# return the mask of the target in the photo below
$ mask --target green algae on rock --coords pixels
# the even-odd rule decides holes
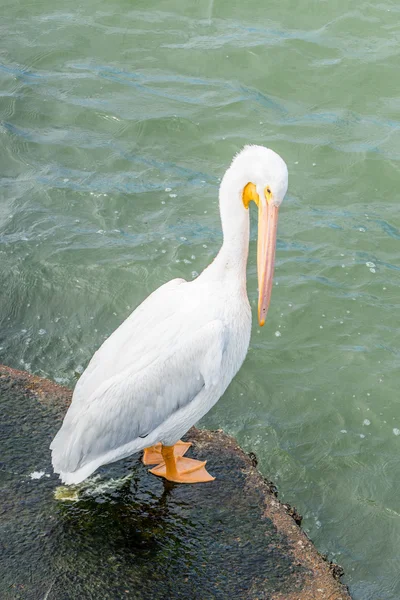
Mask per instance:
[[[0,366],[2,497],[0,508],[2,539],[0,597],[7,598],[62,600],[72,598],[134,598],[138,600],[238,598],[281,600],[321,599],[344,600],[350,598],[344,586],[334,577],[335,571],[319,554],[292,517],[299,520],[298,514],[277,500],[274,486],[265,481],[255,468],[254,461],[239,448],[234,439],[221,432],[200,431],[194,428],[187,435],[193,443],[192,455],[200,459],[206,458],[216,480],[209,484],[185,486],[170,483],[150,475],[137,456],[102,468],[75,491],[78,501],[57,501],[54,496],[60,481],[52,474],[48,446],[60,423],[71,396],[70,391],[49,381]]]

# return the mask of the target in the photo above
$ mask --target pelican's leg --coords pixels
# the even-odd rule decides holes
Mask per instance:
[[[162,445],[161,450],[162,457],[164,462],[150,470],[151,473],[165,478],[170,481],[181,483],[195,483],[211,481],[215,479],[206,471],[205,467],[206,461],[200,461],[180,456],[176,456],[174,452],[175,446],[166,446]]]
[[[144,449],[144,454],[142,460],[144,465],[158,465],[164,461],[161,451],[162,446],[161,442],[154,445]],[[187,451],[192,444],[189,442],[184,442],[180,440],[173,447],[175,456],[183,456]]]

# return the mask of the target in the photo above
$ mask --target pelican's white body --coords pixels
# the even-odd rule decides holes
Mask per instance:
[[[265,160],[276,161],[278,174],[269,174],[268,185],[272,179],[286,176],[283,197],[287,186],[287,167],[277,154],[262,147],[247,147],[234,160],[222,182],[220,192],[220,208],[225,241],[216,259],[192,283],[178,278],[160,287],[143,302],[100,347],[77,383],[71,404],[61,428],[51,444],[54,471],[68,484],[81,482],[102,465],[119,460],[158,442],[171,446],[218,401],[241,366],[248,350],[251,328],[251,312],[246,290],[246,270],[249,236],[249,217],[241,199],[242,188],[250,181],[259,181],[264,186]],[[243,162],[241,171],[233,168]]]

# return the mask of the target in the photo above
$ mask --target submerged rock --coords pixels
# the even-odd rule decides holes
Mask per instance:
[[[193,485],[172,484],[149,474],[138,455],[103,468],[80,486],[63,489],[52,472],[48,447],[59,426],[71,397],[70,390],[23,372],[0,366],[0,402],[1,478],[2,498],[0,502],[1,550],[0,597],[5,599],[96,600],[131,598],[138,600],[210,599],[319,600],[345,600],[351,597],[337,578],[341,575],[340,568],[325,561],[297,524],[302,519],[295,510],[277,500],[275,487],[264,479],[256,469],[256,458],[245,454],[232,438],[220,431],[212,432],[192,428],[187,437],[194,443],[187,455],[208,460],[207,468],[217,479],[212,483]]]

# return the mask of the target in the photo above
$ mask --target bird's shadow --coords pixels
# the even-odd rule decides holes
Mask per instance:
[[[131,465],[130,472],[119,478],[99,478],[90,481],[78,491],[76,501],[59,502],[58,511],[63,532],[64,545],[72,541],[76,553],[81,543],[85,547],[90,543],[93,552],[97,546],[119,554],[133,556],[139,561],[157,553],[161,549],[165,550],[165,546],[180,542],[183,531],[190,532],[191,522],[187,514],[187,502],[178,501],[174,494],[177,484],[149,475],[146,468],[139,464]]]

